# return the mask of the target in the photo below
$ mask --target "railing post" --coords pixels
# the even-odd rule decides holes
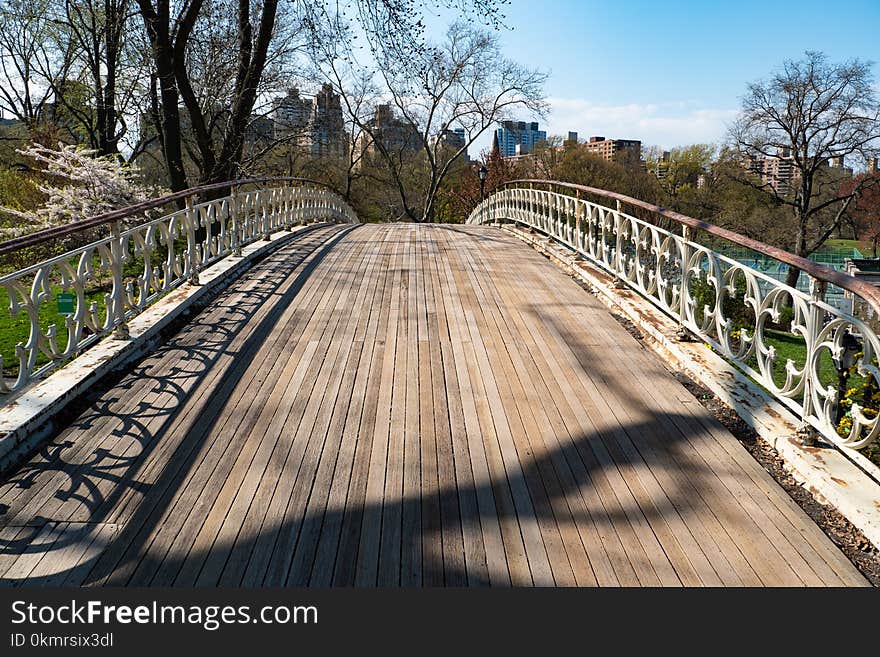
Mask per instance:
[[[230,190],[229,206],[231,217],[231,228],[232,234],[231,241],[232,253],[234,257],[242,257],[241,241],[239,221],[239,207],[238,202],[237,187],[233,185]]]
[[[125,289],[123,271],[124,250],[121,233],[121,222],[115,221],[110,225],[111,237],[111,267],[113,282],[113,291],[112,306],[108,311],[112,313],[112,322],[114,326],[113,338],[125,340],[130,339],[130,332],[125,320]]]
[[[824,319],[824,312],[821,306],[825,299],[828,283],[809,275],[810,299],[808,309],[808,315],[805,319],[806,327],[806,346],[807,350],[805,362],[802,413],[802,423],[798,426],[797,435],[804,446],[814,447],[818,445],[818,432],[807,422],[807,418],[814,414],[813,409],[813,390],[820,383],[814,379],[814,372],[811,366],[813,353],[817,339],[823,327]]]
[[[188,282],[192,285],[200,285],[198,274],[198,246],[196,240],[196,234],[198,217],[197,213],[194,209],[192,197],[188,196],[185,201],[186,212],[187,250]]]
[[[680,250],[681,263],[680,266],[680,274],[681,278],[679,284],[678,315],[679,325],[676,331],[676,336],[677,340],[684,342],[691,340],[691,335],[685,325],[687,314],[687,309],[686,276],[688,263],[690,259],[690,230],[688,226],[682,225],[682,240]]]
[[[627,286],[624,278],[625,274],[624,270],[623,259],[621,220],[621,213],[622,205],[620,200],[615,200],[615,221],[614,225],[615,243],[615,252],[614,263],[616,276],[614,282],[615,289],[625,289]]]
[[[263,220],[263,241],[271,241],[271,229],[270,225],[271,219],[271,215],[267,207],[267,203],[266,199],[267,195],[264,191],[259,193],[260,210]]]

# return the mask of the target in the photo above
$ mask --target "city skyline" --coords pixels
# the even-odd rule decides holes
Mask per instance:
[[[504,8],[506,29],[498,31],[506,56],[551,73],[545,89],[551,113],[540,120],[549,135],[565,135],[568,131],[625,136],[668,149],[687,144],[719,142],[739,108],[739,100],[750,83],[769,77],[786,60],[800,59],[806,50],[824,51],[832,62],[848,59],[876,60],[876,27],[880,22],[880,3],[856,0],[834,12],[828,3],[811,0],[796,3],[769,3],[747,0],[727,6],[707,5],[690,0],[659,4],[638,0],[610,4],[591,0],[553,0],[539,4],[515,0]],[[429,29],[429,37],[439,38],[454,13],[444,11]],[[475,143],[474,153],[491,148],[492,130]],[[510,118],[526,122],[534,118],[522,115]]]

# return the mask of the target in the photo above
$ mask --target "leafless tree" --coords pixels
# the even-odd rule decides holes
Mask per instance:
[[[137,157],[144,144],[139,142],[139,131],[130,129],[129,123],[138,117],[137,104],[148,88],[143,82],[146,72],[142,33],[134,19],[132,0],[40,0],[35,3],[18,0],[0,0],[0,109],[21,121],[27,128],[31,137],[50,142],[57,136],[86,146],[98,156],[113,155],[121,158],[121,143],[129,159]]]
[[[873,85],[872,64],[857,60],[831,64],[821,52],[807,52],[802,60],[785,62],[782,68],[768,80],[750,84],[742,102],[742,113],[730,130],[731,141],[741,155],[762,158],[778,157],[781,152],[790,152],[794,173],[791,193],[783,186],[762,185],[752,180],[749,184],[762,188],[792,210],[795,232],[795,254],[806,256],[818,249],[838,228],[849,206],[862,190],[862,185],[842,186],[840,178],[829,171],[828,163],[831,158],[855,158],[863,160],[876,155],[880,146],[880,112]],[[795,286],[800,272],[792,267],[787,276],[787,284]]]
[[[67,80],[73,66],[76,53],[71,43],[61,49],[54,47],[59,43],[58,28],[52,18],[51,0],[0,0],[0,110],[24,123],[29,129],[33,129],[39,121],[44,119],[48,108],[53,99],[53,85]]]
[[[88,91],[89,101],[84,103],[67,93],[65,86],[58,84],[49,71],[44,72],[50,82],[56,103],[64,108],[86,134],[90,146],[99,156],[120,154],[120,144],[129,132],[129,120],[137,120],[137,107],[139,99],[146,95],[147,87],[143,81],[149,70],[144,50],[145,43],[135,15],[134,0],[53,0],[52,13],[59,40],[53,45],[59,52],[68,48],[77,54],[74,63],[78,81]],[[144,145],[135,138],[128,143],[129,157],[137,157]]]
[[[260,82],[269,57],[279,0],[266,0],[252,8],[251,0],[236,0],[230,8],[235,21],[235,36],[227,49],[234,61],[232,82],[228,99],[228,113],[218,142],[212,134],[211,117],[206,115],[194,76],[187,63],[192,52],[190,45],[197,34],[197,27],[211,8],[210,0],[136,0],[151,43],[155,74],[154,93],[154,111],[159,121],[162,147],[172,189],[183,189],[188,185],[184,165],[181,122],[179,102],[185,106],[197,148],[201,182],[223,181],[235,177],[243,151],[245,135],[257,97]]]
[[[517,111],[538,116],[546,112],[542,89],[547,76],[542,73],[528,69],[504,57],[496,34],[460,20],[450,26],[443,42],[439,44],[422,43],[418,49],[408,49],[404,58],[399,48],[387,48],[372,53],[377,62],[375,78],[381,82],[381,90],[407,127],[411,127],[415,144],[402,140],[386,140],[381,132],[382,128],[358,111],[346,100],[350,118],[366,135],[387,164],[407,215],[415,221],[433,221],[438,192],[452,168],[482,134]],[[344,97],[348,95],[345,82],[339,72],[340,53],[328,52],[325,48],[317,59],[318,64]],[[412,187],[411,167],[415,151],[427,172],[423,184]],[[460,131],[457,137],[452,136],[456,128]]]

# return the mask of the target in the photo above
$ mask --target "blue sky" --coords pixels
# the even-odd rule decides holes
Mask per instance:
[[[642,139],[643,143],[669,147],[696,142],[719,142],[724,136],[726,123],[735,115],[747,83],[769,76],[786,59],[798,59],[805,50],[820,50],[836,61],[856,57],[873,61],[879,60],[880,0],[814,1],[783,2],[744,0],[721,2],[620,0],[614,1],[577,0],[513,1],[504,9],[508,29],[499,33],[507,57],[551,73],[545,89],[553,110],[543,124],[552,135],[574,130],[583,138],[596,134],[609,137]],[[432,31],[442,26],[449,15],[446,11],[431,22]],[[478,144],[484,148],[491,140],[482,138]],[[880,66],[875,66],[875,75],[880,75]]]

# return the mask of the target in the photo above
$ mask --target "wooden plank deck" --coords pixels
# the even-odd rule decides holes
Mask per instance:
[[[7,585],[356,585],[360,586],[509,585],[866,585],[866,581],[814,524],[685,389],[591,297],[534,251],[495,228],[400,225],[321,229],[285,246],[242,277],[180,332],[95,401],[35,457],[0,483],[0,583]]]

